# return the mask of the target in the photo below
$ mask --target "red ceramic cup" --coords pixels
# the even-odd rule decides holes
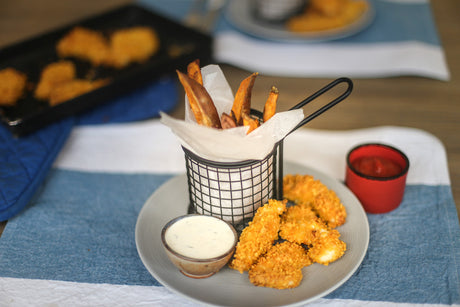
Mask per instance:
[[[409,166],[409,161],[406,155],[399,150],[391,146],[373,143],[374,144],[362,144],[352,149],[347,156],[347,162],[345,182],[348,187],[357,197],[367,213],[384,213],[397,209],[403,198]]]

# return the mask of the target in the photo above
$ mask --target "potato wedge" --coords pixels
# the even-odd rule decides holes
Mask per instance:
[[[246,134],[248,134],[260,126],[260,123],[258,119],[256,118],[254,118],[249,115],[245,113],[242,114],[243,124],[245,126],[249,126],[249,128]]]
[[[274,86],[273,85],[270,91],[269,96],[264,106],[263,115],[263,122],[267,122],[276,112],[277,101],[278,99],[279,93],[278,89]]]
[[[221,118],[221,123],[222,129],[226,129],[233,128],[237,127],[237,125],[234,118],[230,115],[226,113],[222,113]]]
[[[196,81],[200,84],[203,85],[203,81],[200,66],[200,61],[201,60],[197,59],[192,62],[189,63],[187,67],[187,72],[188,76]]]
[[[250,115],[252,89],[256,78],[259,73],[255,72],[241,82],[238,90],[235,96],[234,101],[232,107],[232,112],[235,117],[236,122],[239,126],[243,124],[243,119],[242,114]]]
[[[196,119],[197,123],[205,126],[212,127],[220,129],[221,127],[220,119],[215,106],[209,94],[205,88],[200,84],[196,81],[180,71],[176,70],[180,81],[184,89],[189,101],[191,109]]]

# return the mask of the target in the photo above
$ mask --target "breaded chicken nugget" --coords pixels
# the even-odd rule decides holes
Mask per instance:
[[[309,175],[286,175],[283,179],[283,189],[284,197],[297,203],[309,203],[313,209],[328,225],[330,227],[334,228],[345,223],[347,214],[345,208],[333,190],[329,190],[321,181],[315,179]]]
[[[75,66],[71,61],[61,61],[49,64],[42,70],[40,78],[34,94],[37,99],[46,100],[48,99],[53,88],[64,82],[68,82],[74,79],[76,75],[76,71]]]
[[[27,76],[23,73],[13,68],[6,68],[0,71],[0,105],[7,106],[14,106],[19,98],[23,95],[26,86],[27,80]]]
[[[53,106],[76,97],[91,91],[107,84],[109,80],[99,80],[91,81],[79,79],[75,79],[68,82],[62,83],[53,88],[54,89],[50,92],[49,103],[52,107]]]
[[[310,204],[303,203],[288,207],[287,211],[283,214],[280,226],[280,231],[279,233],[280,237],[286,240],[300,244],[304,244],[310,246],[324,233],[327,233],[329,230],[328,226],[319,218],[316,215],[309,205]]]
[[[268,203],[258,209],[253,219],[246,228],[244,228],[240,236],[233,259],[229,266],[233,269],[237,270],[241,273],[248,271],[258,258],[262,255],[273,245],[274,241],[278,239],[278,233],[280,225],[280,216],[286,209],[286,201],[269,200]]]
[[[321,193],[315,197],[315,200],[312,205],[316,213],[325,221],[326,221],[329,227],[334,228],[344,224],[346,221],[346,210],[340,200],[332,189],[331,191]]]
[[[88,61],[95,66],[98,66],[104,63],[108,58],[110,50],[108,41],[102,34],[96,31],[82,27],[75,27],[57,43],[57,52],[60,57],[73,57]]]
[[[316,241],[313,246],[309,249],[308,254],[312,261],[318,263],[325,265],[335,261],[341,257],[342,257],[346,250],[346,243],[339,239],[340,234],[337,230],[333,229],[328,232],[321,235]]]
[[[310,7],[323,15],[328,16],[335,16],[339,14],[343,11],[350,0],[310,0]]]
[[[122,68],[134,62],[140,63],[145,61],[157,51],[160,43],[156,32],[152,29],[148,27],[134,27],[131,28],[119,30],[113,33],[110,38],[110,55],[106,62],[107,65],[117,68]]]
[[[304,13],[293,17],[286,23],[286,28],[294,32],[299,32],[322,31],[340,28],[352,23],[362,15],[368,7],[367,2],[362,0],[346,1],[329,0],[329,1],[322,0],[312,1],[311,4]]]
[[[253,285],[280,289],[285,289],[297,287],[300,283],[303,277],[302,268],[311,264],[311,261],[303,247],[295,243],[286,241],[272,246],[267,253],[258,259],[257,263],[254,264],[249,271],[249,279]]]

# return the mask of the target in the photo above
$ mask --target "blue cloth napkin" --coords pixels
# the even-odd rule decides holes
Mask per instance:
[[[0,126],[0,221],[7,220],[22,210],[27,204],[44,178],[75,124],[94,124],[113,123],[140,120],[157,116],[159,111],[168,112],[177,104],[178,100],[175,80],[171,77],[156,82],[78,116],[72,117],[50,125],[36,132],[21,138],[15,138],[5,126]]]

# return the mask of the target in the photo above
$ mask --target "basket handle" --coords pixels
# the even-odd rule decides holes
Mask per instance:
[[[315,111],[306,117],[293,129],[289,133],[289,134],[293,132],[307,123],[321,114],[334,106],[346,98],[351,94],[353,87],[353,82],[349,78],[343,77],[335,80],[302,101],[289,110],[297,109],[301,108],[331,89],[341,83],[347,83],[348,86],[344,93],[319,109]]]

